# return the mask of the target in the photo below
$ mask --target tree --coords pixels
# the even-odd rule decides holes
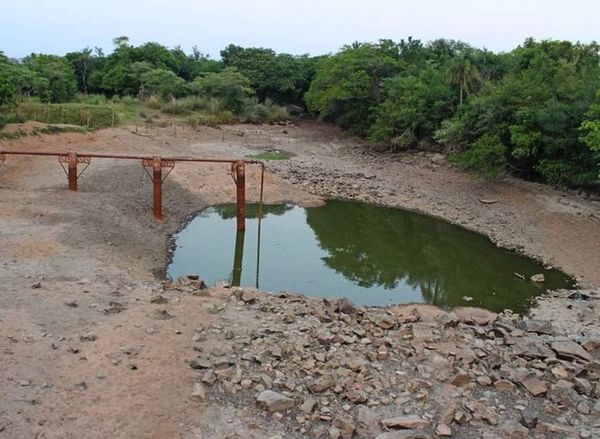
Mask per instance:
[[[277,54],[272,49],[256,48],[244,48],[234,45],[230,45],[220,52],[224,67],[234,67],[241,73],[248,78],[252,87],[261,101],[269,98],[279,103],[291,103],[302,105],[304,93],[308,90],[315,69],[315,60],[305,55],[299,57],[288,54]]]
[[[66,102],[74,98],[77,88],[77,84],[74,71],[70,63],[64,58],[52,55],[41,55],[31,54],[24,62],[25,66],[38,74],[47,84],[47,90],[41,93],[41,81],[38,85],[38,95],[43,101],[56,102]]]
[[[240,112],[245,105],[248,99],[254,95],[254,92],[250,86],[250,80],[243,75],[232,68],[227,68],[222,71],[217,73],[208,73],[195,79],[192,84],[191,88],[196,94],[208,97],[222,99],[225,104],[226,108],[234,112]]]
[[[381,88],[383,79],[390,77],[399,72],[402,66],[399,60],[399,51],[396,46],[392,47],[386,43],[382,44],[360,44],[354,47],[347,46],[334,56],[322,59],[317,66],[316,74],[305,97],[309,110],[322,119],[335,122],[351,132],[357,134],[364,135],[368,133],[371,123],[372,110],[380,101]]]
[[[185,81],[170,70],[162,69],[154,69],[141,74],[141,97],[156,95],[161,97],[164,99],[174,97],[182,97],[185,93]]]
[[[430,143],[432,135],[440,126],[443,120],[452,114],[453,92],[445,80],[443,73],[433,67],[408,74],[401,74],[383,81],[382,101],[378,104],[374,111],[374,122],[370,129],[370,137],[372,141],[389,143],[394,149],[407,148]]]
[[[452,121],[446,123],[436,137],[445,144],[459,145],[463,152],[456,158],[464,158],[469,167],[474,167],[478,158],[488,157],[483,151],[487,147],[500,151],[498,144],[502,144],[507,157],[502,165],[521,177],[539,179],[553,184],[568,185],[583,185],[594,184],[597,180],[598,166],[589,147],[582,142],[580,127],[600,85],[600,52],[597,45],[584,45],[558,41],[545,41],[538,43],[528,39],[524,45],[516,49],[510,54],[509,71],[499,82],[487,82],[480,93],[470,99],[458,112]],[[471,156],[468,150],[474,150]]]
[[[459,87],[459,104],[463,105],[463,95],[468,95],[473,87],[480,79],[479,72],[468,57],[465,54],[455,57],[449,62],[447,74],[450,83]]]

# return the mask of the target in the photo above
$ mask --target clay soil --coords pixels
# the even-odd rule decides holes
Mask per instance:
[[[0,438],[200,438],[205,410],[189,397],[195,374],[187,363],[193,350],[192,333],[213,319],[201,302],[213,299],[190,296],[179,297],[162,306],[173,318],[164,319],[150,299],[162,287],[170,237],[192,213],[217,203],[234,201],[235,191],[227,165],[178,164],[164,185],[164,222],[157,223],[151,215],[151,184],[138,161],[95,160],[80,178],[78,193],[67,192],[65,176],[55,159],[10,157],[0,171]],[[578,278],[583,289],[600,287],[600,200],[589,195],[556,190],[546,186],[514,180],[482,181],[455,169],[439,154],[395,154],[374,152],[361,141],[347,136],[329,125],[305,121],[291,126],[235,126],[193,129],[181,126],[116,128],[89,133],[31,136],[0,142],[0,149],[240,158],[275,149],[293,153],[292,159],[268,162],[265,198],[268,203],[292,202],[304,206],[320,204],[324,196],[353,199],[418,210],[486,234],[498,244],[538,258]],[[258,201],[258,168],[248,168],[248,201]],[[212,424],[227,423],[225,418],[211,420]]]

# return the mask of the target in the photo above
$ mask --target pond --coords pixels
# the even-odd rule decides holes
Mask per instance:
[[[549,289],[569,288],[574,285],[573,280],[559,270],[547,269],[537,261],[497,247],[486,237],[440,220],[413,212],[353,202],[330,200],[322,207],[304,208],[291,205],[264,206],[259,228],[258,205],[247,206],[247,231],[236,234],[235,205],[222,205],[206,209],[192,220],[174,237],[176,245],[166,272],[171,279],[197,273],[207,284],[226,279],[233,285],[257,286],[261,289],[274,292],[285,291],[330,298],[345,297],[357,304],[375,306],[416,302],[429,303],[446,308],[457,306],[479,306],[495,311],[510,309],[517,312],[525,311],[533,298]],[[543,283],[531,282],[530,276],[542,273],[545,278]]]

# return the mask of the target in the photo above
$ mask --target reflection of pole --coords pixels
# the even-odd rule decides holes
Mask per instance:
[[[245,231],[245,209],[246,211],[245,202],[245,161],[238,161],[234,164],[235,166],[236,176],[235,180],[237,188],[237,198],[236,202],[237,218],[237,231]]]
[[[264,163],[260,162],[261,168],[260,194],[259,202],[258,219],[257,244],[256,269],[256,289],[260,288],[259,285],[260,257],[261,239],[261,226],[263,214],[263,207],[264,185],[264,180],[265,168]]]
[[[256,269],[256,289],[260,288],[259,285],[259,280],[260,258],[261,236],[261,231],[262,213],[263,212],[259,211],[258,222],[257,243]]]
[[[236,234],[235,248],[233,268],[232,277],[232,286],[240,286],[241,282],[242,269],[243,259],[244,245],[245,235],[245,231],[240,231],[238,230]]]

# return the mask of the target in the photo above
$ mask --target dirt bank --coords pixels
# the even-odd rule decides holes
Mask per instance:
[[[225,165],[178,165],[165,184],[165,223],[157,224],[151,216],[151,185],[139,163],[96,160],[81,178],[79,193],[66,192],[66,179],[57,162],[46,159],[27,160],[11,157],[0,170],[0,273],[1,372],[0,437],[83,437],[159,437],[214,437],[205,427],[208,419],[223,438],[236,432],[229,427],[240,415],[233,405],[203,407],[188,396],[199,375],[187,363],[197,345],[192,338],[198,329],[216,322],[210,297],[188,295],[172,297],[160,310],[150,299],[163,290],[157,276],[164,271],[169,236],[190,213],[212,204],[234,200],[234,187]],[[534,255],[579,277],[583,285],[590,288],[600,286],[600,251],[600,202],[580,195],[515,181],[481,182],[450,167],[440,155],[376,155],[364,150],[361,143],[324,124],[306,123],[299,126],[247,126],[192,129],[183,127],[127,127],[91,133],[32,136],[0,143],[2,149],[66,150],[217,157],[243,157],[271,149],[281,149],[295,154],[289,161],[270,162],[265,195],[269,203],[288,201],[303,205],[319,204],[322,195],[352,198],[423,211],[485,233],[500,244]],[[257,173],[249,171],[249,200],[258,199]],[[257,314],[247,310],[246,330],[259,329]],[[223,407],[224,416],[217,418],[214,407]],[[225,326],[234,314],[215,323]],[[574,319],[587,318],[583,309]]]

